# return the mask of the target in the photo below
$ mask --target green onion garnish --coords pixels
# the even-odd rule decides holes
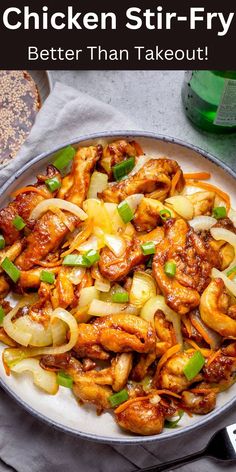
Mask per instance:
[[[173,262],[169,261],[165,263],[164,270],[165,274],[169,277],[174,277],[176,273],[176,264]]]
[[[165,221],[170,218],[171,218],[171,213],[168,209],[164,209],[159,212],[161,213],[159,213],[162,220]]]
[[[114,394],[109,397],[109,401],[112,407],[116,407],[122,403],[123,403],[128,400],[129,396],[127,390],[125,389],[122,390]]]
[[[55,281],[55,275],[51,272],[43,270],[42,270],[40,274],[40,279],[41,281],[46,283],[53,284]]]
[[[56,177],[52,177],[54,178],[47,179],[45,182],[45,183],[50,191],[53,192],[57,190],[61,187],[61,184],[58,178]]]
[[[1,326],[5,315],[5,312],[2,306],[0,306],[0,324]]]
[[[148,261],[146,265],[146,267],[152,269],[153,260],[153,256],[151,256]]]
[[[62,264],[68,266],[75,266],[90,267],[90,262],[87,258],[86,256],[82,255],[68,254],[70,255],[65,256]]]
[[[129,301],[129,296],[128,292],[117,292],[112,295],[112,302],[117,303],[125,303]]]
[[[118,181],[122,179],[124,177],[134,168],[135,164],[135,158],[133,157],[131,157],[119,163],[112,167],[113,174],[116,180]]]
[[[132,210],[126,201],[122,201],[117,207],[118,212],[124,223],[128,223],[129,222],[133,219],[134,215]]]
[[[12,263],[8,257],[6,257],[1,264],[1,266],[2,268],[15,283],[19,280],[20,276],[20,270]]]
[[[155,244],[151,241],[149,242],[148,242],[141,244],[141,248],[144,255],[150,255],[155,254]]]
[[[0,237],[0,250],[5,248],[5,239],[1,234]]]
[[[67,374],[62,371],[61,371],[57,373],[57,381],[58,385],[64,386],[64,387],[68,388],[72,388],[73,384],[73,380],[71,376]]]
[[[178,424],[180,420],[184,414],[184,411],[183,410],[179,410],[178,412],[178,416],[176,420],[170,421],[172,420],[165,420],[165,422],[164,426],[167,428],[176,428],[176,427]]]
[[[233,267],[229,270],[228,270],[226,274],[228,277],[234,273],[236,272],[236,266]]]
[[[92,265],[97,262],[99,261],[100,255],[99,257],[99,252],[96,250],[90,250],[86,253],[85,257],[87,258],[90,263],[90,265]]]
[[[226,208],[223,206],[219,206],[221,207],[217,207],[213,208],[213,211],[212,216],[217,219],[225,218],[227,215]]]
[[[201,353],[200,351],[196,351],[190,359],[184,368],[183,371],[186,377],[189,381],[193,379],[201,370],[205,363],[205,359]]]
[[[74,157],[76,153],[76,150],[70,145],[65,148],[59,151],[55,156],[56,158],[53,164],[57,169],[61,171],[67,167]]]
[[[15,217],[12,222],[15,228],[20,231],[21,230],[26,226],[26,225],[23,219],[18,215],[16,216]]]

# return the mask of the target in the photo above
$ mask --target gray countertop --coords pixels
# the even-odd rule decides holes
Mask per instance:
[[[51,71],[53,81],[60,81],[113,106],[120,111],[132,118],[136,125],[137,129],[158,132],[158,133],[179,138],[203,148],[221,159],[236,169],[236,133],[229,135],[214,135],[196,130],[185,116],[182,107],[180,94],[184,71],[122,71]]]

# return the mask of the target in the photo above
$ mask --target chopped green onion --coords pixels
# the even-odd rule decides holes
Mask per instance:
[[[196,351],[190,359],[184,368],[183,371],[186,377],[189,381],[193,379],[200,371],[204,365],[205,363],[205,359],[201,353],[200,351]]]
[[[169,277],[174,277],[176,273],[176,264],[173,262],[169,261],[165,263],[164,270],[165,274]]]
[[[183,410],[179,410],[178,413],[178,417],[177,419],[172,421],[173,420],[165,420],[165,422],[164,426],[167,428],[176,428],[176,427],[178,424],[180,420],[184,414],[184,411]]]
[[[19,280],[20,276],[20,270],[12,263],[8,257],[6,257],[1,264],[1,266],[2,268],[15,283]]]
[[[223,206],[219,206],[221,207],[217,207],[213,208],[213,211],[212,216],[217,219],[225,218],[227,215],[226,208]]]
[[[135,158],[133,157],[131,157],[121,162],[112,167],[113,174],[116,180],[118,181],[127,176],[128,173],[134,168],[135,164]]]
[[[124,292],[126,291],[122,292],[115,292],[112,296],[112,302],[117,303],[125,303],[129,301],[129,296],[128,292]]]
[[[57,153],[55,157],[56,157],[55,161],[53,163],[54,167],[55,167],[60,171],[66,168],[72,160],[74,157],[76,153],[76,150],[70,145],[65,148],[61,150]]]
[[[0,237],[0,250],[5,248],[5,239],[1,234]]]
[[[62,371],[61,371],[57,373],[57,381],[58,385],[64,386],[64,387],[68,388],[72,388],[73,384],[73,380],[71,376],[67,374]]]
[[[57,190],[61,187],[61,184],[58,178],[56,177],[52,177],[54,178],[47,179],[45,182],[45,183],[50,191],[53,192]]]
[[[116,407],[122,403],[123,403],[128,400],[129,396],[127,390],[125,389],[122,390],[114,394],[109,397],[109,401],[112,407]]]
[[[159,212],[161,213],[159,213],[162,220],[165,221],[170,218],[171,218],[171,213],[168,209],[164,209]]]
[[[134,215],[132,210],[126,201],[122,201],[117,207],[118,212],[124,223],[128,223],[129,222],[133,219]]]
[[[146,265],[146,267],[152,269],[153,260],[153,256],[151,256],[148,261]]]
[[[15,217],[12,222],[15,228],[20,231],[21,230],[26,226],[26,225],[23,219],[18,215],[16,216]]]
[[[236,266],[234,266],[234,267],[227,271],[226,275],[229,277],[231,275],[236,272]]]
[[[92,265],[85,255],[80,255],[70,254],[66,256],[65,256],[62,264],[68,266],[76,266],[89,267]]]
[[[92,265],[97,262],[99,261],[100,255],[99,257],[99,252],[96,250],[92,250],[94,249],[90,250],[86,253],[85,257],[87,258],[90,263],[90,265]]]
[[[42,270],[40,275],[40,279],[41,281],[46,283],[53,284],[55,281],[55,275],[51,272],[43,270]]]
[[[141,243],[141,248],[144,255],[150,255],[155,254],[155,246],[154,242],[150,241],[151,242],[146,242],[142,244]]]
[[[2,306],[0,306],[0,324],[1,326],[5,315],[5,312]]]

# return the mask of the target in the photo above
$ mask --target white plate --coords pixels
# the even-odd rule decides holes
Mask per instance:
[[[98,417],[94,408],[90,406],[79,406],[70,390],[60,387],[59,392],[55,397],[43,393],[34,386],[30,378],[26,375],[17,376],[17,375],[6,376],[2,363],[0,363],[0,383],[5,390],[28,411],[39,418],[64,431],[89,439],[101,442],[134,444],[161,440],[178,436],[194,430],[224,412],[235,403],[236,384],[227,391],[218,395],[216,409],[208,415],[200,416],[195,415],[191,418],[185,414],[178,428],[171,430],[164,430],[161,435],[141,437],[124,432],[116,424],[111,414],[107,412]],[[134,132],[113,132],[109,136],[104,133],[85,137],[71,144],[85,145],[93,143],[110,142],[120,137],[137,140],[141,145],[146,153],[158,156],[165,156],[177,160],[184,172],[205,171],[211,173],[212,177],[211,182],[215,184],[230,194],[233,207],[236,207],[235,179],[236,177],[232,170],[205,152],[195,147],[170,138],[161,137],[150,133]],[[32,182],[36,174],[44,169],[46,164],[53,161],[52,155],[58,148],[35,158],[25,166],[2,187],[0,194],[0,207],[6,206],[9,200],[8,195],[18,188]],[[0,346],[0,355],[5,347]]]

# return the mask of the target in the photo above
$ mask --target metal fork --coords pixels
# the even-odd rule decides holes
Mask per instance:
[[[197,460],[205,456],[219,461],[230,462],[236,461],[236,423],[231,425],[223,428],[215,433],[210,440],[207,445],[204,449],[196,453],[180,458],[154,466],[146,468],[140,470],[140,472],[160,472],[168,470],[177,468],[177,467]]]

